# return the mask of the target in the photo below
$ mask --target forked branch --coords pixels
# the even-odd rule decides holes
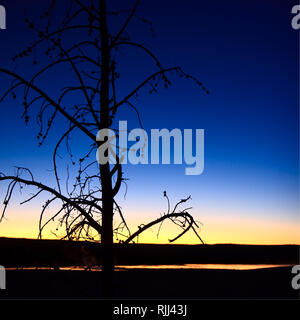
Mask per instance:
[[[185,199],[180,200],[174,207],[172,211],[167,213],[163,215],[159,218],[145,225],[140,226],[139,229],[126,239],[123,243],[129,243],[139,236],[141,234],[150,228],[156,225],[160,224],[161,225],[164,221],[169,220],[180,227],[182,230],[182,232],[174,238],[169,240],[169,242],[173,242],[177,240],[183,236],[187,232],[191,229],[195,234],[202,244],[204,244],[204,242],[198,233],[196,229],[200,228],[195,221],[192,215],[187,212],[188,208],[175,212],[179,205],[191,199],[190,196]],[[164,195],[167,199],[169,203],[169,199],[165,191]]]

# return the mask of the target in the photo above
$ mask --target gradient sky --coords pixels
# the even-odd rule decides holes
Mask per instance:
[[[158,94],[149,95],[146,89],[137,102],[145,129],[158,128],[205,129],[205,169],[201,176],[184,176],[184,166],[176,165],[124,166],[125,177],[129,179],[125,200],[123,188],[118,197],[133,231],[140,224],[152,220],[166,209],[163,191],[167,191],[173,203],[191,194],[192,214],[203,223],[201,234],[206,243],[240,243],[267,244],[300,243],[299,190],[298,180],[299,176],[299,32],[291,28],[291,9],[298,1],[274,0],[257,0],[249,1],[229,0],[225,3],[219,0],[201,1],[174,1],[143,0],[137,14],[153,22],[155,35],[153,39],[148,27],[135,20],[130,26],[130,33],[133,38],[150,47],[157,55],[164,66],[180,65],[185,71],[197,77],[211,92],[208,96],[192,82],[172,77],[172,86],[167,90],[161,88]],[[1,149],[0,171],[12,174],[14,165],[27,166],[42,180],[53,182],[50,175],[51,161],[49,154],[53,147],[55,134],[52,134],[44,147],[37,148],[35,125],[31,122],[27,128],[21,118],[22,108],[16,101],[9,99],[1,105],[0,145]],[[0,4],[5,5],[7,10],[7,30],[0,30],[0,65],[13,68],[28,77],[32,72],[32,64],[12,63],[10,58],[24,48],[34,37],[25,25],[23,17],[25,8],[31,17],[37,17],[43,5],[38,0],[20,1],[8,1],[0,0]],[[0,236],[29,237],[35,238],[38,233],[39,200],[23,207],[18,205],[21,198],[17,193],[15,201],[9,208],[6,218],[0,225]],[[137,50],[128,51],[119,60],[119,69],[123,76],[119,89],[124,94],[155,69],[150,60],[142,57]],[[140,238],[140,242],[167,242],[177,231],[166,223],[158,240],[155,228]],[[131,128],[137,127],[138,123],[134,113],[128,109],[119,114],[120,120],[127,120]],[[64,77],[53,75],[46,84],[48,92],[54,92],[57,84]],[[111,1],[112,8],[126,8],[132,1]],[[177,243],[197,243],[197,239],[191,233]],[[8,87],[8,78],[0,74],[0,91]],[[74,150],[84,149],[84,141],[79,137]],[[0,196],[4,195],[4,186],[0,185]],[[115,20],[111,24],[112,28],[117,28]],[[50,230],[44,237],[51,237]]]

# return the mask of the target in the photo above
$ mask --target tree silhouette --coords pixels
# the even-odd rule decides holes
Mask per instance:
[[[140,1],[138,0],[127,15],[120,29],[113,35],[108,31],[107,15],[119,15],[121,12],[107,12],[105,0],[71,0],[63,20],[59,23],[54,13],[56,1],[52,1],[46,12],[40,16],[40,22],[36,24],[26,17],[25,22],[37,35],[37,40],[29,45],[26,49],[12,59],[15,60],[32,57],[39,70],[29,79],[14,71],[0,68],[0,72],[11,77],[12,81],[9,88],[0,98],[0,103],[10,94],[14,100],[21,97],[24,109],[23,117],[26,124],[31,120],[31,115],[35,113],[39,127],[37,137],[39,146],[43,145],[55,123],[63,123],[64,132],[57,138],[52,157],[53,161],[53,169],[56,185],[52,186],[36,180],[29,168],[17,167],[15,175],[9,176],[1,173],[0,181],[8,181],[1,221],[16,187],[33,186],[37,191],[22,203],[30,202],[44,192],[50,195],[40,211],[39,235],[41,239],[43,229],[52,221],[58,221],[59,227],[63,227],[65,231],[64,239],[75,240],[86,239],[100,241],[103,249],[102,268],[105,275],[104,289],[106,296],[112,296],[112,280],[114,267],[113,248],[114,235],[124,235],[124,243],[130,243],[143,232],[154,225],[160,225],[168,219],[183,229],[181,233],[170,241],[175,241],[189,230],[193,230],[202,242],[197,232],[198,225],[186,209],[179,209],[180,205],[191,198],[181,199],[171,211],[168,195],[164,193],[168,203],[168,211],[158,219],[139,227],[136,232],[131,233],[120,207],[115,199],[124,180],[121,162],[115,153],[115,164],[100,164],[89,159],[104,142],[95,141],[98,130],[105,128],[112,128],[117,113],[120,107],[127,106],[133,109],[140,119],[138,110],[134,105],[133,100],[144,87],[149,86],[151,92],[157,92],[160,86],[168,87],[171,83],[168,77],[170,73],[195,81],[204,91],[208,93],[204,86],[195,78],[185,73],[179,66],[164,68],[156,56],[146,47],[131,40],[126,33],[130,20],[137,18],[150,25],[147,20],[140,18],[135,14]],[[152,59],[156,70],[125,96],[120,98],[118,92],[120,74],[116,71],[119,47],[136,47]],[[91,140],[84,154],[76,161],[70,146],[71,135],[79,133]],[[55,71],[65,83],[57,97],[42,86],[41,79]],[[58,165],[59,150],[65,142],[70,163],[66,166],[66,178],[62,175]],[[58,211],[49,219],[43,219],[50,204],[60,202]],[[69,164],[77,167],[76,176],[72,175]],[[118,226],[114,228],[113,219],[120,219]]]

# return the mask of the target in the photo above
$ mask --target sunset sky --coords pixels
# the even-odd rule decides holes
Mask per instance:
[[[192,215],[202,223],[200,235],[206,243],[289,244],[300,244],[299,180],[299,32],[291,28],[291,8],[297,1],[275,0],[257,0],[249,1],[229,0],[225,2],[216,0],[204,1],[171,1],[143,0],[138,10],[138,15],[152,21],[155,35],[153,39],[148,26],[135,20],[129,28],[132,38],[150,47],[157,55],[164,66],[180,65],[185,71],[198,78],[210,92],[209,96],[191,81],[173,77],[170,89],[159,88],[159,94],[150,95],[146,89],[136,101],[142,117],[143,127],[148,131],[155,128],[205,129],[205,170],[200,176],[185,176],[185,165],[124,165],[128,188],[126,193],[125,186],[117,196],[133,232],[141,224],[150,221],[166,211],[167,205],[162,193],[166,190],[173,204],[191,194]],[[51,156],[56,137],[53,131],[44,147],[38,148],[36,138],[37,131],[34,118],[26,128],[22,118],[22,101],[9,98],[1,104],[0,131],[0,171],[11,175],[15,165],[31,168],[38,180],[54,185]],[[24,49],[34,38],[24,23],[24,10],[31,17],[38,17],[43,5],[38,1],[0,0],[7,10],[7,30],[0,30],[0,66],[13,69],[28,77],[35,71],[31,58],[13,64],[10,58]],[[42,201],[36,200],[20,207],[19,202],[25,199],[16,191],[14,200],[0,226],[0,236],[36,238],[38,234],[39,211]],[[126,93],[155,69],[154,65],[137,50],[123,51],[118,66],[123,77],[119,85],[120,95]],[[139,242],[166,243],[179,231],[166,222],[158,239],[155,228],[139,238]],[[57,95],[57,86],[64,81],[64,74],[53,74],[43,85],[47,92]],[[119,113],[119,120],[127,120],[130,128],[139,127],[136,115],[129,109]],[[110,2],[113,10],[126,8],[135,1],[114,1]],[[73,143],[75,153],[86,148],[86,140],[79,137]],[[191,233],[180,239],[178,243],[198,243],[198,239]],[[0,74],[0,91],[8,89],[10,79]],[[44,238],[53,238],[54,225],[44,233]],[[5,194],[5,184],[0,184],[0,204]],[[111,21],[112,28],[116,28],[116,19],[124,19],[124,15]],[[57,126],[65,125],[62,120]]]

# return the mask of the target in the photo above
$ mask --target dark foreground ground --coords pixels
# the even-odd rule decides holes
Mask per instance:
[[[0,264],[7,268],[6,275],[6,290],[0,290],[0,299],[95,299],[103,297],[101,289],[103,277],[102,272],[90,271],[66,271],[58,268],[73,266],[94,266],[101,265],[102,247],[97,243],[48,240],[14,239],[0,238]],[[162,270],[134,269],[115,273],[115,298],[130,299],[299,299],[299,291],[292,289],[291,284],[292,276],[291,267],[274,268],[254,270],[191,270],[173,269]],[[295,245],[272,246],[256,245],[160,245],[142,244],[122,245],[116,244],[114,248],[115,263],[120,265],[163,264],[253,264],[294,265],[299,263],[299,246]],[[49,270],[34,269],[28,270],[8,270],[17,267],[24,268],[44,267]]]
[[[292,275],[289,267],[239,271],[233,270],[136,270],[124,271],[115,273],[115,298],[138,299],[299,299],[299,290],[292,289],[291,284]],[[0,299],[89,299],[102,298],[101,290],[102,276],[101,272],[87,271],[23,270],[7,270],[7,290],[0,290]]]

